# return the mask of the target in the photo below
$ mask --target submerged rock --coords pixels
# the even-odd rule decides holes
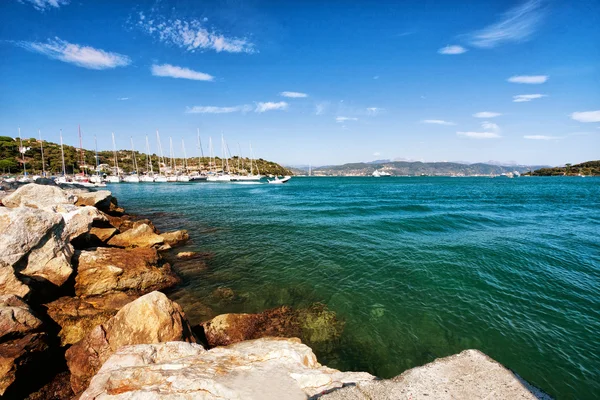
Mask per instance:
[[[26,303],[16,296],[12,295],[0,295],[0,341],[2,341],[36,331],[42,326],[42,321],[36,317],[31,309]]]
[[[147,224],[140,224],[126,231],[111,238],[108,243],[111,246],[126,248],[133,248],[138,247],[145,248],[158,247],[164,243],[164,238],[154,232],[153,228]]]
[[[114,248],[98,248],[92,251],[81,251],[78,255],[78,272],[75,279],[75,291],[78,296],[86,296],[97,295],[113,291],[121,291],[141,294],[170,287],[178,283],[179,279],[167,263],[160,265],[161,260],[156,250],[147,248],[124,249]]]
[[[529,384],[520,377],[483,353],[477,350],[465,350],[459,354],[439,359],[423,366],[411,369],[392,379],[368,382],[359,382],[355,386],[343,388],[321,396],[322,400],[338,400],[353,399],[357,400],[390,399],[484,399],[490,398],[511,400],[516,399],[552,399],[547,394]]]
[[[78,342],[86,336],[93,328],[106,322],[112,317],[124,306],[134,300],[136,296],[131,295],[121,292],[111,292],[101,295],[82,298],[76,297],[62,297],[46,305],[48,314],[61,328],[59,335],[61,341],[61,345],[73,344]]]
[[[96,327],[79,342],[70,347],[66,353],[67,364],[71,373],[71,384],[74,392],[79,393],[86,388],[91,378],[108,358],[119,348],[126,345],[175,341],[195,342],[196,340],[181,308],[175,303],[168,300],[166,296],[159,292],[151,292],[124,306],[119,312],[105,323]]]
[[[306,343],[310,345],[324,346],[338,339],[343,331],[344,323],[337,318],[334,312],[328,310],[323,304],[318,303],[308,308],[297,310],[285,306],[269,310],[259,314],[226,314],[220,315],[202,324],[208,344],[212,347],[217,346],[224,346],[247,340],[271,336],[280,337],[299,337]]]
[[[80,398],[81,400],[104,399],[132,399],[137,398],[160,399],[181,399],[185,398],[212,399],[301,399],[350,384],[373,380],[374,376],[363,372],[343,372],[320,365],[311,349],[296,339],[266,338],[205,351],[201,346],[187,343],[163,343],[123,347],[107,360]]]
[[[38,209],[50,208],[59,204],[74,204],[77,199],[76,196],[65,191],[56,186],[35,184],[34,182],[20,187],[14,192],[2,199],[2,204],[6,207],[12,208],[21,207],[28,207]]]

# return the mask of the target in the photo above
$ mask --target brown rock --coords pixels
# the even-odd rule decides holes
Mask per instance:
[[[96,227],[92,227],[89,232],[91,239],[92,240],[96,240],[100,242],[105,243],[113,236],[119,231],[116,228],[112,227],[104,228]]]
[[[0,293],[7,294],[13,294],[18,296],[24,298],[30,293],[30,288],[16,277],[15,273],[12,267],[4,267],[0,266]]]
[[[74,392],[79,393],[87,387],[91,378],[99,369],[102,364],[119,348],[126,345],[167,342],[172,341],[182,341],[194,343],[195,339],[183,312],[177,304],[168,300],[166,296],[159,292],[152,292],[126,305],[113,317],[105,323],[95,328],[79,342],[67,350],[66,355],[67,362],[71,375],[71,384]]]
[[[286,306],[272,309],[259,314],[226,314],[220,315],[202,324],[208,344],[212,347],[217,346],[224,346],[246,340],[272,336],[277,337],[298,337],[304,342],[310,345],[325,345],[339,338],[343,330],[344,324],[336,318],[335,313],[328,310],[323,304],[317,303],[308,308],[296,310]]]
[[[104,213],[104,215],[107,219],[110,225],[122,232],[124,232],[132,227],[133,222],[131,221],[131,217],[127,215],[119,216],[115,216],[108,214]]]
[[[67,191],[76,196],[77,200],[76,199],[75,205],[80,206],[90,206],[94,207],[103,211],[108,211],[110,208],[112,196],[110,191],[106,190],[97,190],[75,189],[70,189]]]
[[[178,246],[183,244],[189,240],[189,233],[185,230],[177,230],[179,231],[166,232],[161,234],[166,244],[170,245],[172,247]]]
[[[63,371],[55,376],[51,381],[35,392],[30,394],[27,398],[27,400],[55,400],[72,399],[74,395],[70,383],[70,373],[67,371]]]
[[[194,258],[199,257],[197,253],[195,252],[187,251],[185,252],[179,252],[176,256],[177,259],[190,259]]]
[[[137,220],[133,221],[132,226],[132,228],[136,228],[140,226],[145,224],[151,227],[151,228],[153,232],[158,234],[159,233],[158,231],[152,222],[148,219],[139,219],[141,220]]]
[[[124,306],[134,300],[136,296],[126,294],[122,292],[112,292],[101,295],[82,298],[76,297],[62,297],[53,302],[46,305],[48,314],[61,328],[59,335],[62,346],[77,343],[87,335],[93,328],[104,323],[119,311]]]
[[[92,226],[95,221],[107,221],[106,217],[99,210],[94,207],[89,206],[81,207],[71,206],[63,211],[61,213],[65,222],[65,226],[62,237],[65,241],[69,242],[78,237],[89,232]]]
[[[45,352],[48,348],[46,341],[46,335],[43,333],[33,333],[20,338],[0,344],[0,396],[4,395],[7,390],[14,384],[18,374],[24,375],[21,372],[34,365],[41,353]]]
[[[78,296],[86,296],[97,295],[113,291],[120,291],[136,293],[145,293],[170,287],[178,283],[179,279],[167,263],[161,265],[162,261],[155,249],[143,248],[128,249],[108,248],[98,248],[93,251],[80,251],[78,258],[78,272],[76,278],[75,291]]]
[[[139,224],[139,225],[128,230],[111,238],[108,243],[111,246],[127,248],[143,247],[141,248],[160,247],[164,242],[164,238],[161,236],[156,234],[151,226],[147,224]]]
[[[18,297],[13,295],[0,295],[0,341],[4,341],[8,338],[12,338],[36,331],[42,326],[42,321],[38,319],[28,305]]]
[[[2,200],[3,205],[10,208],[23,207],[38,209],[50,208],[59,204],[74,204],[76,197],[70,194],[56,186],[42,185],[31,183],[20,187],[16,191],[5,197]]]

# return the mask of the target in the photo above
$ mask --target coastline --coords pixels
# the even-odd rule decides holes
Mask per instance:
[[[108,191],[62,191],[53,186],[21,188],[3,198],[2,215],[14,216],[13,224],[18,225],[23,221],[22,212],[48,217],[50,223],[39,227],[41,235],[37,244],[12,243],[25,251],[19,259],[3,259],[3,269],[13,268],[17,280],[3,292],[15,294],[2,307],[27,315],[27,324],[12,323],[3,338],[14,348],[15,343],[27,338],[24,349],[29,345],[27,357],[15,358],[20,361],[13,371],[15,379],[5,389],[18,394],[23,373],[35,360],[31,356],[37,354],[51,364],[64,365],[63,351],[69,344],[65,359],[72,376],[59,368],[58,380],[64,384],[68,381],[76,394],[82,393],[91,379],[94,384],[92,391],[107,394],[106,379],[116,379],[123,368],[117,358],[167,348],[156,343],[176,341],[187,343],[201,342],[205,347],[217,350],[226,344],[241,357],[269,345],[278,356],[271,368],[286,366],[289,374],[304,374],[312,378],[296,382],[294,387],[306,396],[338,398],[354,388],[335,390],[343,386],[354,385],[364,391],[434,391],[441,386],[438,378],[449,382],[450,393],[479,397],[482,383],[489,385],[484,390],[496,390],[507,399],[519,394],[531,398],[546,398],[544,393],[524,384],[522,379],[477,351],[437,360],[419,369],[410,370],[391,380],[372,382],[374,377],[365,373],[344,373],[319,366],[311,349],[292,340],[263,339],[274,336],[307,336],[325,332],[336,336],[341,322],[325,308],[296,310],[284,307],[264,311],[260,314],[231,314],[218,316],[200,326],[190,326],[181,307],[154,290],[167,290],[175,286],[179,280],[174,270],[161,254],[184,243],[189,238],[184,231],[159,233],[150,220],[127,215]],[[182,354],[191,352],[203,364],[207,355],[195,345],[180,344],[176,349]],[[464,376],[463,368],[474,369],[486,376],[457,386]],[[290,361],[284,353],[288,350],[297,354],[306,354],[312,361],[298,365]],[[159,323],[152,327],[133,316],[146,309]],[[48,271],[31,270],[29,263],[33,255],[39,260],[44,255]],[[259,374],[230,389],[241,393],[264,376]],[[432,381],[410,381],[410,375],[430,374]],[[49,241],[58,251],[40,253],[37,249],[46,247]],[[245,367],[262,372],[265,365],[257,364]],[[91,349],[102,357],[91,359],[87,356]],[[216,382],[216,376],[202,376],[206,382]],[[219,295],[226,298],[235,294],[223,290]],[[81,398],[95,398],[96,394],[86,392]],[[164,358],[159,362],[176,363],[176,359]],[[213,361],[222,366],[223,361],[215,354]],[[42,391],[58,385],[54,379]],[[142,325],[144,334],[131,334]],[[139,381],[136,391],[146,390]],[[180,259],[193,259],[193,255],[182,255]],[[48,192],[47,196],[39,196],[40,191]],[[105,363],[113,369],[100,368]],[[160,312],[168,309],[167,317]],[[161,336],[166,329],[170,335]],[[316,385],[324,380],[330,383]]]

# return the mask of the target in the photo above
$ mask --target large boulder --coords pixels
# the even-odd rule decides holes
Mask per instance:
[[[154,228],[147,224],[138,224],[138,225],[126,231],[111,238],[108,243],[111,246],[126,248],[133,248],[138,247],[145,248],[158,247],[164,243],[164,238],[161,236],[155,233]]]
[[[28,305],[18,297],[13,295],[0,295],[0,342],[30,333],[39,329],[42,325],[42,321],[36,317]]]
[[[21,274],[43,282],[47,281],[59,287],[63,285],[73,273],[73,269],[71,265],[71,259],[73,255],[73,247],[62,238],[63,227],[52,230],[46,238],[36,247],[32,249],[28,257],[26,268],[20,271]]]
[[[107,221],[106,217],[96,208],[91,206],[85,206],[81,207],[73,206],[64,206],[58,210],[61,214],[65,222],[65,227],[62,234],[62,238],[67,242],[70,242],[81,235],[88,234],[92,228],[92,224],[96,221]]]
[[[2,204],[8,208],[24,207],[35,208],[39,209],[50,208],[58,204],[74,204],[77,199],[73,194],[70,194],[56,186],[35,184],[34,182],[20,187],[14,192],[2,199]]]
[[[45,333],[32,333],[23,337],[5,342],[0,344],[0,397],[6,394],[7,398],[15,398],[5,392],[10,389],[14,391],[14,387],[16,384],[17,376],[23,376],[27,377],[27,371],[37,366],[48,348],[48,347]],[[26,379],[22,379],[20,384],[25,384]]]
[[[311,349],[296,339],[265,338],[236,344],[228,347],[221,347],[206,351],[197,345],[186,343],[163,343],[123,347],[104,364],[80,398],[81,400],[104,399],[178,399],[189,398],[206,399],[278,399],[303,400],[329,390],[375,379],[372,375],[362,372],[343,372],[320,365]]]
[[[159,235],[164,239],[164,243],[172,247],[175,247],[183,244],[189,240],[189,233],[185,230],[179,230],[177,231],[165,232]]]
[[[280,337],[299,337],[304,342],[311,346],[324,350],[332,345],[341,335],[345,324],[338,319],[333,311],[328,310],[326,306],[320,303],[315,303],[310,307],[302,309],[295,309],[285,306],[265,311],[259,314],[226,314],[220,315],[202,324],[208,344],[212,347],[228,345],[246,340],[255,339],[271,336]]]
[[[123,307],[138,297],[121,292],[112,292],[97,296],[82,297],[62,297],[50,303],[46,304],[47,312],[51,319],[59,325],[61,329],[59,335],[63,346],[79,342],[97,326],[103,324],[116,314]]]
[[[4,266],[13,266],[23,258],[33,248],[39,244],[42,240],[52,229],[63,227],[64,225],[61,215],[52,212],[23,207],[13,209],[0,207],[0,250],[0,269]]]
[[[76,199],[75,205],[80,206],[91,206],[99,209],[103,211],[109,211],[112,198],[111,192],[107,190],[96,190],[74,189],[69,190],[69,192],[76,196],[77,200]]]
[[[167,263],[161,265],[162,261],[156,250],[151,248],[120,249],[116,248],[98,248],[92,251],[81,251],[78,255],[78,270],[75,280],[75,291],[78,296],[88,296],[97,295],[113,291],[120,291],[136,293],[145,293],[170,287],[178,283],[179,279]]]
[[[3,268],[0,264],[0,293],[7,294],[12,294],[24,298],[28,296],[30,292],[29,286],[25,284],[20,280],[17,277],[12,267],[4,266]]]
[[[195,338],[180,306],[170,300],[163,294],[159,292],[153,292],[139,298],[123,307],[116,315],[103,324],[96,327],[79,342],[70,347],[66,353],[67,364],[71,373],[71,384],[75,394],[83,391],[88,385],[90,379],[110,356],[121,347],[127,345],[175,341],[196,342]]]
[[[359,400],[384,399],[489,399],[510,400],[515,399],[548,400],[552,398],[539,389],[529,384],[520,377],[483,353],[477,350],[465,350],[459,354],[439,359],[423,366],[411,369],[392,379],[367,382],[360,382],[353,386],[340,389],[324,395],[319,399],[328,400],[344,400],[348,399]]]

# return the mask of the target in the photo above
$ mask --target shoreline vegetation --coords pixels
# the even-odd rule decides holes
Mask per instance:
[[[0,397],[37,399],[156,398],[196,397],[205,399],[238,398],[344,399],[423,398],[483,398],[493,393],[495,398],[550,399],[547,394],[529,384],[516,374],[477,350],[467,350],[406,371],[394,379],[380,380],[366,372],[343,372],[320,365],[310,347],[337,340],[345,324],[322,303],[299,310],[284,306],[254,314],[223,314],[191,327],[182,308],[162,293],[181,282],[177,272],[178,260],[201,260],[202,254],[173,250],[191,238],[186,230],[160,232],[149,219],[128,214],[109,191],[57,186],[51,180],[39,179],[35,184],[4,184],[0,189],[0,364]],[[225,285],[214,296],[235,296]]]
[[[33,138],[22,139],[23,147],[26,151],[21,154],[19,139],[6,136],[0,136],[0,174],[23,174],[23,160],[25,160],[27,169],[30,174],[42,174],[42,145],[43,143],[44,165],[45,169],[49,175],[62,175],[62,165],[60,144]],[[96,173],[96,166],[95,151],[86,149],[82,151],[78,148],[64,144],[65,169],[68,175],[78,174],[84,172],[91,175]],[[127,174],[135,171],[134,164],[134,158],[140,172],[146,172],[147,154],[136,150],[132,158],[132,149],[116,150],[119,171]],[[199,156],[190,151],[190,155],[185,159],[186,169],[190,171],[205,171],[221,165],[221,157],[215,156],[213,166],[209,155]],[[290,175],[291,171],[274,162],[259,158],[252,159],[252,163],[265,175],[283,176]],[[98,166],[101,173],[109,173],[114,172],[114,151],[98,151]],[[250,166],[251,158],[234,155],[228,159],[230,164],[234,167],[238,165],[238,160],[241,165]],[[153,171],[159,171],[159,156],[153,152],[150,156]],[[175,157],[172,162],[178,166],[184,164],[184,159],[180,157]],[[190,146],[197,153],[197,146]]]

